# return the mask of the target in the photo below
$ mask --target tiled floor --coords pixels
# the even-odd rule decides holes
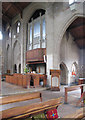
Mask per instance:
[[[2,82],[2,96],[7,96],[5,95],[9,96],[8,95],[21,93],[28,92],[41,91],[43,100],[44,101],[55,98],[62,97],[62,100],[63,104],[58,107],[58,112],[61,118],[62,117],[63,117],[69,114],[72,114],[81,107],[79,106],[75,107],[77,106],[75,106],[77,101],[80,97],[80,90],[76,90],[68,93],[68,104],[64,104],[64,86],[62,86],[60,87],[60,91],[52,91],[48,89],[47,91],[47,89],[42,87],[40,88],[41,87],[35,88],[27,89],[14,85],[4,82]],[[13,103],[8,105],[3,105],[2,108],[3,110],[6,109],[17,106],[21,106],[23,105],[30,104],[38,102],[40,102],[40,100],[38,99],[34,99],[36,100],[32,100],[16,103],[17,104]]]

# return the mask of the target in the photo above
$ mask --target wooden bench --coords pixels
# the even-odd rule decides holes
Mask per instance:
[[[66,86],[65,89],[65,98],[64,102],[67,103],[67,94],[68,92],[76,90],[81,89],[81,96],[83,92],[83,86],[85,86],[85,84],[80,84],[82,85],[70,86]]]
[[[11,120],[14,120],[17,119],[15,120],[20,119],[20,120],[23,119],[24,120],[25,118],[29,118],[29,117],[34,115],[37,114],[42,113],[47,110],[54,109],[52,108],[57,108],[61,103],[61,99],[63,98],[56,98],[58,99],[53,99],[40,103],[34,103],[30,105],[20,106],[21,107],[16,107],[1,111],[0,114],[2,114],[2,119],[0,120],[6,120],[11,118]]]
[[[6,97],[0,98],[0,105],[8,104],[16,102],[24,101],[34,99],[40,98],[41,102],[42,100],[42,94],[39,92],[36,92],[32,93],[27,93],[15,95],[8,96]]]

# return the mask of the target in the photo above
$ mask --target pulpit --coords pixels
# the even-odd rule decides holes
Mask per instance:
[[[56,70],[52,69],[50,70],[51,80],[51,90],[55,90],[60,91],[60,70]],[[54,88],[52,85],[53,77],[57,77],[58,79],[58,86],[54,86]]]

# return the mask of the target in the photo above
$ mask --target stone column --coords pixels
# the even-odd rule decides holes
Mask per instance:
[[[21,19],[21,73],[25,72],[24,71],[23,66],[24,68],[24,41],[23,34],[24,36],[23,31],[23,19]]]
[[[11,28],[11,60],[12,58],[11,63],[11,75],[13,72],[13,55],[12,42],[12,25]]]
[[[47,83],[49,85],[51,85],[51,78],[50,73],[50,69],[53,69],[53,57],[54,47],[53,49],[54,45],[54,35],[53,37],[54,33],[53,35],[54,31],[53,26],[54,28],[53,24],[54,26],[53,19],[53,7],[51,6],[49,6],[48,11],[47,9],[45,17],[46,23],[46,35],[47,39],[46,37],[47,41],[47,45],[46,49],[47,57],[47,78],[48,76],[47,80],[48,78]]]

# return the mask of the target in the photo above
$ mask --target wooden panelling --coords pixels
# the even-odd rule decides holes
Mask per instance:
[[[46,55],[46,48],[37,48],[39,49],[30,50],[26,52],[26,62],[32,62],[39,61],[44,62],[44,55]]]
[[[35,87],[39,86],[40,81],[42,78],[43,82],[43,86],[46,86],[47,80],[47,75],[38,74],[30,73],[24,75],[20,74],[16,74],[18,73],[11,75],[7,75],[6,78],[6,82],[11,83],[16,85],[21,86],[25,88],[29,87],[30,88],[31,87],[30,82],[32,78],[34,84],[32,85]]]

